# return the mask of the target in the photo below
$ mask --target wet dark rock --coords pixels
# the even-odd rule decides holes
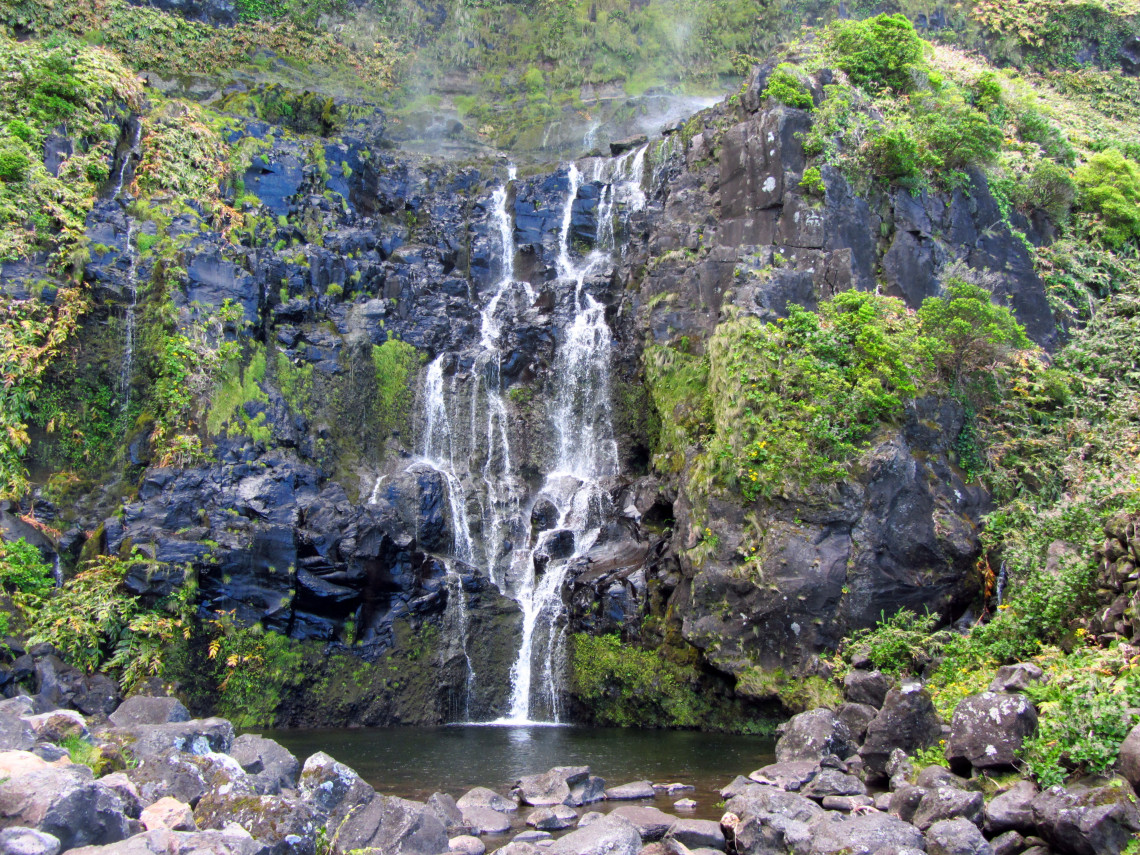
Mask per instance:
[[[1022,835],[1015,831],[1008,831],[993,838],[990,843],[994,855],[1015,855],[1025,849],[1025,840]]]
[[[1024,740],[1033,735],[1037,727],[1037,711],[1025,695],[987,692],[966,698],[957,705],[952,719],[950,738],[945,752],[951,768],[961,774],[968,774],[971,769],[1000,769],[1014,767]]]

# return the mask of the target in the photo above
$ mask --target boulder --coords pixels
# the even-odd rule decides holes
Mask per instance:
[[[146,757],[141,760],[138,766],[128,769],[125,774],[131,785],[135,788],[142,805],[149,805],[166,796],[194,806],[208,789],[206,780],[201,769],[189,760],[188,756],[179,751],[169,751],[166,755]]]
[[[461,810],[453,797],[448,794],[438,792],[427,798],[427,805],[450,833],[461,828],[466,828]]]
[[[886,764],[893,750],[897,748],[908,754],[935,744],[941,736],[942,732],[934,706],[929,694],[918,683],[908,683],[887,693],[882,709],[868,727],[865,741],[859,753],[870,773],[880,775],[885,773]]]
[[[49,767],[49,762],[29,751],[18,750],[0,751],[0,778],[7,779],[12,779],[31,772],[41,770]]]
[[[897,849],[925,850],[925,843],[922,834],[915,827],[889,815],[875,813],[847,818],[839,814],[826,814],[810,826],[812,835],[808,855],[872,855],[890,847]]]
[[[614,810],[611,815],[619,816],[629,821],[637,830],[643,842],[653,842],[661,840],[678,818],[665,813],[657,808],[646,806],[623,806]]]
[[[545,850],[553,855],[637,855],[642,845],[641,837],[632,823],[619,816],[607,815],[575,830],[557,840]]]
[[[547,831],[542,831],[533,829],[529,829],[518,834],[513,837],[511,842],[516,842],[525,843],[533,845],[543,845],[543,841],[553,841],[553,834]]]
[[[968,782],[964,779],[954,774],[944,766],[931,765],[925,767],[916,774],[914,781],[915,785],[931,789],[943,786],[954,787],[960,789],[965,789]]]
[[[131,739],[129,747],[135,756],[141,758],[163,755],[172,749],[186,753],[200,755],[210,752],[227,753],[234,740],[233,725],[227,720],[218,717],[198,720],[148,725],[137,725],[124,729]]]
[[[984,800],[981,792],[969,792],[953,787],[939,787],[925,792],[911,821],[915,826],[924,831],[937,822],[950,819],[965,818],[978,827],[982,825]]]
[[[70,737],[89,740],[90,736],[84,717],[74,710],[57,710],[27,717],[24,720],[34,733],[37,741],[44,741],[57,744]]]
[[[141,813],[142,805],[141,797],[138,789],[130,779],[125,772],[116,772],[99,778],[100,785],[114,792],[122,802],[125,815],[133,819],[138,819]]]
[[[946,755],[952,769],[959,774],[968,774],[971,769],[999,770],[1013,767],[1023,742],[1037,730],[1037,713],[1032,703],[1024,695],[987,692],[966,698],[959,703],[954,712]]]
[[[0,831],[0,855],[57,855],[61,850],[61,842],[53,835],[30,828],[24,827],[11,827]]]
[[[647,781],[639,781],[616,786],[605,790],[605,799],[610,800],[630,800],[655,798],[656,793],[651,782]]]
[[[161,829],[138,834],[121,842],[99,846],[86,846],[71,850],[69,855],[206,855],[266,855],[271,850],[236,826],[223,831],[189,832],[177,832]]]
[[[1011,830],[1026,835],[1034,834],[1036,830],[1036,822],[1033,810],[1033,803],[1038,793],[1037,787],[1030,781],[1019,781],[1006,791],[994,797],[986,804],[984,814],[984,828],[991,835],[998,835]]]
[[[298,759],[288,750],[273,740],[251,734],[243,734],[235,739],[228,753],[239,763],[244,771],[249,775],[258,791],[264,794],[277,794],[283,789],[294,789],[297,785],[297,779],[301,768]]]
[[[824,768],[819,774],[800,791],[802,795],[818,800],[830,796],[862,796],[866,794],[866,787],[857,777],[846,774],[836,769]]]
[[[548,831],[555,831],[570,827],[578,821],[578,815],[576,811],[566,805],[555,805],[548,807],[541,807],[532,811],[526,818],[526,824],[537,830]]]
[[[691,849],[702,848],[709,848],[723,851],[725,847],[725,837],[719,823],[708,820],[681,818],[675,821],[666,833],[664,840],[678,842]]]
[[[1140,815],[1137,811],[1134,796],[1121,787],[1098,787],[1078,792],[1055,786],[1038,794],[1033,801],[1033,812],[1038,833],[1054,848],[1073,855],[1117,855],[1140,830]]]
[[[881,671],[851,670],[844,679],[844,697],[849,703],[863,704],[871,706],[877,709],[882,707],[890,687],[890,681]]]
[[[778,762],[807,761],[817,761],[825,755],[833,754],[844,759],[854,753],[851,736],[846,724],[829,709],[816,709],[793,716],[783,727],[783,732],[775,747]]]
[[[11,751],[30,751],[36,743],[36,737],[31,728],[20,714],[13,712],[0,712],[0,752]]]
[[[790,761],[767,765],[751,773],[749,779],[756,783],[778,787],[782,789],[794,792],[799,790],[816,776],[820,770],[818,761]]]
[[[513,800],[485,787],[476,787],[465,794],[457,800],[457,805],[461,811],[465,811],[469,808],[478,807],[500,812],[515,812],[518,808],[518,804]]]
[[[518,780],[514,789],[522,803],[537,806],[560,804],[579,806],[601,800],[604,796],[605,784],[602,779],[590,775],[589,766],[564,766],[553,768],[545,773],[523,777]]]
[[[1121,745],[1119,751],[1117,766],[1122,776],[1127,779],[1136,791],[1140,793],[1140,723],[1129,732],[1129,733]]]
[[[322,816],[298,796],[262,795],[228,792],[221,789],[208,791],[194,808],[194,819],[202,829],[223,829],[231,822],[237,823],[257,839],[269,847],[264,855],[315,855],[317,829],[323,825]]]
[[[678,810],[686,811],[691,810],[696,810],[698,804],[694,799],[684,798],[673,803],[673,807]]]
[[[778,816],[806,823],[810,822],[823,814],[821,807],[806,797],[769,786],[754,785],[746,791],[730,799],[726,804],[726,811],[744,820],[769,816]]]
[[[375,793],[372,787],[363,781],[355,771],[340,763],[324,752],[318,752],[308,758],[303,766],[299,782],[299,789],[304,800],[320,813],[328,817],[328,824],[336,828],[349,812],[371,801]]]
[[[187,804],[169,797],[164,797],[142,810],[139,819],[145,829],[149,831],[163,828],[175,831],[198,831],[192,808]]]
[[[484,843],[477,837],[469,835],[462,835],[452,838],[448,842],[448,850],[459,855],[484,855],[486,848]]]
[[[990,692],[1020,693],[1033,683],[1041,681],[1044,676],[1043,669],[1032,663],[1019,663],[1017,664],[1000,666],[989,687]]]
[[[906,786],[895,790],[890,797],[888,809],[889,813],[908,823],[912,822],[920,804],[929,791],[924,788],[913,786]]]
[[[833,795],[823,796],[820,802],[823,809],[830,811],[852,812],[866,808],[872,808],[875,800],[866,795],[843,796]]]
[[[1003,833],[993,838],[990,843],[994,855],[1015,855],[1025,849],[1025,839],[1021,834],[1016,831],[1011,830]]]
[[[491,855],[539,855],[540,852],[544,851],[529,843],[521,841],[512,841],[506,845],[495,850]]]
[[[507,814],[485,806],[477,805],[468,805],[461,807],[463,822],[476,835],[491,834],[503,834],[511,828],[511,820]]]
[[[338,827],[333,849],[338,854],[360,849],[376,850],[375,855],[437,855],[448,851],[448,839],[443,825],[424,803],[377,794],[366,804],[351,812]]]
[[[190,722],[190,714],[183,704],[175,698],[137,695],[124,700],[109,717],[112,724],[117,727],[126,729],[141,725],[151,725]]]
[[[926,832],[927,851],[928,855],[993,855],[993,850],[974,823],[963,818],[936,821]]]
[[[0,825],[30,827],[57,837],[63,850],[86,845],[112,843],[126,838],[130,833],[130,825],[118,796],[92,779],[91,770],[84,766],[47,766],[0,781]]]
[[[835,711],[836,716],[847,725],[852,739],[855,743],[860,743],[864,740],[868,726],[878,713],[878,709],[868,704],[847,702],[841,705]]]

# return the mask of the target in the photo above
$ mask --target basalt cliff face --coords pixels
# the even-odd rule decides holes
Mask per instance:
[[[719,323],[738,312],[773,321],[847,289],[878,290],[917,308],[953,261],[996,273],[996,293],[1043,348],[1056,344],[1056,327],[1025,243],[1014,236],[981,178],[954,194],[857,188],[826,167],[822,198],[802,190],[809,113],[759,99],[768,73],[761,67],[739,95],[653,138],[614,145],[612,155],[516,171],[504,162],[462,164],[396,153],[379,130],[348,132],[336,140],[298,140],[259,122],[234,123],[229,145],[252,139],[257,152],[241,177],[246,203],[261,211],[257,226],[238,239],[210,226],[190,199],[164,233],[180,239],[173,261],[139,251],[155,224],[136,217],[113,183],[87,221],[92,255],[85,274],[95,301],[81,331],[70,375],[99,377],[126,397],[152,381],[132,352],[146,329],[158,264],[181,325],[203,324],[224,307],[242,307],[225,336],[238,347],[231,400],[202,407],[205,454],[159,465],[146,424],[132,427],[112,487],[40,494],[34,512],[64,533],[57,546],[67,565],[84,553],[138,554],[155,562],[127,577],[131,592],[153,601],[195,578],[203,620],[222,612],[315,645],[305,676],[277,708],[280,724],[364,724],[573,717],[566,652],[572,633],[620,633],[626,641],[671,649],[723,695],[762,707],[773,699],[765,673],[811,674],[843,635],[903,606],[960,617],[977,592],[978,526],[990,498],[957,464],[965,413],[955,400],[917,399],[897,424],[882,426],[842,480],[806,484],[748,502],[711,488],[695,466],[699,445],[662,455],[659,433],[678,413],[657,411],[646,388],[646,353],[655,346],[701,355]],[[2,287],[11,296],[31,296],[44,271],[29,262],[3,266]],[[111,176],[132,170],[133,119],[125,125]],[[52,434],[34,434],[42,480],[51,475]],[[1048,221],[1018,223],[1033,242],[1050,239]],[[341,653],[360,665],[350,676],[330,665]],[[811,81],[818,102],[826,72]]]

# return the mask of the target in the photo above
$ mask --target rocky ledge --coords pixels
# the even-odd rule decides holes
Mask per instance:
[[[273,740],[250,734],[236,736],[231,722],[221,718],[193,719],[178,699],[133,695],[107,715],[59,708],[45,693],[0,701],[0,855],[211,853],[230,855],[335,855],[367,849],[382,855],[484,855],[487,837],[502,855],[684,855],[688,853],[743,855],[909,855],[922,851],[937,855],[1119,855],[1140,832],[1134,787],[1140,785],[1140,725],[1120,749],[1120,778],[1041,790],[1012,774],[1017,748],[1036,726],[1036,710],[1020,690],[1042,673],[1029,664],[1003,667],[987,692],[963,699],[948,726],[939,721],[928,693],[918,682],[892,687],[881,672],[857,668],[845,678],[845,704],[798,714],[782,726],[775,762],[736,779],[721,791],[726,810],[719,822],[683,816],[694,803],[681,797],[674,805],[681,817],[638,803],[662,791],[683,796],[684,785],[635,782],[610,788],[586,767],[563,766],[519,779],[507,795],[479,786],[457,799],[441,792],[421,802],[379,794],[352,769],[321,752],[303,762]],[[948,764],[918,767],[913,755],[944,739]]]

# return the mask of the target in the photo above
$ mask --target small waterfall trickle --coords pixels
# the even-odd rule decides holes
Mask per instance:
[[[511,200],[515,169],[493,193],[487,210],[499,265],[498,276],[483,293],[477,345],[460,354],[439,353],[424,372],[420,396],[421,430],[414,467],[429,467],[442,479],[450,521],[451,549],[446,557],[448,602],[445,618],[447,662],[462,652],[467,667],[463,711],[469,716],[477,678],[468,646],[469,619],[463,568],[477,568],[505,595],[518,602],[523,624],[510,677],[509,708],[498,723],[522,723],[537,718],[559,721],[566,640],[566,609],[561,595],[570,570],[592,549],[612,511],[606,481],[618,473],[618,452],[610,415],[610,361],[615,340],[605,320],[605,307],[588,291],[591,278],[601,275],[615,250],[616,223],[647,203],[642,185],[647,145],[616,158],[598,158],[590,162],[586,180],[599,184],[594,249],[580,253],[573,245],[574,210],[584,179],[576,164],[570,164],[559,225],[554,288],[562,321],[555,330],[556,348],[547,392],[550,433],[553,445],[541,488],[528,490],[513,453],[503,368],[510,332],[537,299],[531,284],[515,279],[515,244]],[[552,506],[545,531],[532,532],[531,509],[539,500]],[[382,477],[376,480],[370,501],[378,501]]]
[[[109,198],[114,199],[119,199],[122,193],[125,179],[131,162],[138,160],[141,153],[141,122],[135,121],[132,130],[131,144],[128,150],[123,156],[112,192]]]
[[[129,294],[129,301],[126,308],[124,322],[124,355],[120,378],[121,402],[120,414],[124,421],[129,417],[134,351],[134,342],[136,330],[136,315],[138,294],[136,269],[138,261],[138,254],[134,245],[136,226],[133,219],[128,218],[128,227],[125,239],[125,251],[128,263],[126,277]]]

